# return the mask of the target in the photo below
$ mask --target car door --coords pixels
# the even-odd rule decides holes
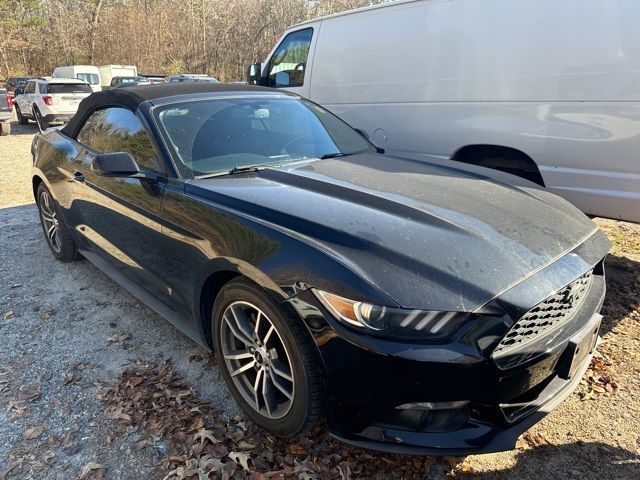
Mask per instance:
[[[130,110],[118,107],[97,109],[90,115],[78,132],[76,140],[82,148],[74,163],[74,215],[78,220],[77,230],[84,238],[89,248],[116,269],[161,300],[167,291],[160,278],[162,250],[160,212],[166,181],[165,170],[154,148],[151,138],[138,117]],[[90,167],[97,153],[128,152],[134,157],[140,169],[155,179],[111,177],[97,175]]]
[[[267,86],[275,88],[282,88],[297,94],[308,97],[312,63],[312,54],[316,36],[314,32],[318,27],[311,26],[288,33],[274,50],[267,65],[266,78]]]
[[[24,115],[31,116],[32,112],[32,105],[31,92],[34,91],[35,83],[34,81],[28,81],[25,86],[22,94],[18,95],[15,99],[16,103],[17,103],[21,113]]]

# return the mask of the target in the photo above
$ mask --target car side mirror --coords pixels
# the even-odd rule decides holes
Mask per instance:
[[[98,175],[108,177],[132,177],[141,176],[141,172],[135,160],[129,152],[113,152],[107,153],[97,154],[91,164],[91,170]]]
[[[284,71],[280,71],[275,74],[275,83],[276,87],[281,86],[285,87],[290,85],[290,76],[288,72]]]
[[[265,83],[262,79],[262,63],[253,63],[248,66],[247,70],[246,81],[247,79],[247,84],[252,85],[262,85]]]

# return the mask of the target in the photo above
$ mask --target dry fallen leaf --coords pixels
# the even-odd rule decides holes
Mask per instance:
[[[27,439],[33,439],[38,437],[42,434],[44,429],[43,426],[37,426],[35,427],[31,427],[22,432],[22,438]]]
[[[248,463],[251,458],[249,454],[241,452],[232,451],[228,455],[230,459],[237,463],[245,470],[250,472],[249,464]]]
[[[80,479],[86,479],[93,475],[97,478],[102,478],[106,472],[106,468],[104,465],[94,462],[89,462],[83,466]]]
[[[14,318],[14,314],[13,310],[11,310],[4,314],[4,320],[6,320]]]
[[[124,341],[130,338],[130,335],[125,333],[118,333],[107,338],[107,345],[110,345],[114,343],[122,344]]]

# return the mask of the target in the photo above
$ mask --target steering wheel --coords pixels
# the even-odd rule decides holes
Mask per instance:
[[[299,147],[303,147],[305,144],[308,145],[311,143],[307,136],[298,136],[289,141],[284,145],[282,149],[282,153],[285,153],[289,155],[292,153],[305,153],[304,148],[293,148],[297,146]]]
[[[305,70],[306,66],[306,62],[301,62],[303,63],[298,63],[294,68],[294,70],[301,70],[301,71]]]

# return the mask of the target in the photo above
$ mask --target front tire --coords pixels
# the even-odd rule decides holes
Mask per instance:
[[[320,360],[311,339],[299,319],[293,318],[279,307],[261,288],[245,279],[236,279],[226,284],[216,298],[212,312],[212,328],[214,344],[223,376],[236,401],[253,422],[274,435],[289,436],[300,434],[310,430],[318,421],[321,409]]]
[[[41,183],[37,190],[37,203],[41,224],[49,247],[54,257],[58,260],[66,263],[78,259],[80,255],[77,250],[75,243],[68,228],[61,217],[58,205],[45,185]]]

